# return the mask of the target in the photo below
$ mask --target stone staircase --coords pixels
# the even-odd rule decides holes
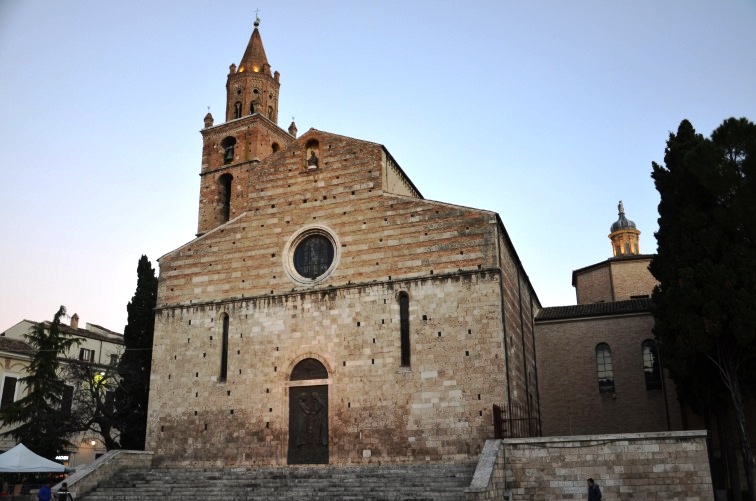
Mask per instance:
[[[464,489],[470,485],[476,465],[475,461],[466,463],[374,466],[301,466],[215,469],[197,469],[159,468],[147,470],[127,470],[116,475],[85,496],[77,497],[78,501],[156,500],[167,501],[212,500],[235,501],[288,500],[314,499],[334,501],[354,501],[359,500],[382,501],[460,501],[464,499]]]

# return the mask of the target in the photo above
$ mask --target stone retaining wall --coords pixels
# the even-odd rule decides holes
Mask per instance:
[[[553,500],[586,499],[586,479],[592,477],[601,488],[604,500],[635,499],[661,499],[694,501],[714,499],[706,442],[706,431],[689,431],[685,432],[670,432],[511,439],[502,440],[505,462],[509,500]]]

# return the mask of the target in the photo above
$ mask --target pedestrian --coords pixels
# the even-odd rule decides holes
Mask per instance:
[[[62,486],[59,491],[58,489],[57,496],[57,500],[60,501],[74,501],[72,496],[68,489],[67,483],[65,481],[62,485]]]
[[[598,485],[594,482],[593,478],[587,478],[588,490],[588,501],[601,501],[602,497],[601,491]]]
[[[50,487],[47,482],[44,482],[37,493],[37,497],[39,501],[50,501],[52,495]]]

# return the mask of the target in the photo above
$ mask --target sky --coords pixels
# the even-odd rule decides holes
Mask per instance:
[[[197,230],[202,119],[210,107],[217,124],[223,122],[227,68],[241,59],[259,8],[260,30],[271,69],[280,73],[279,125],[286,129],[294,116],[300,134],[312,128],[384,144],[425,198],[499,212],[543,307],[576,304],[571,272],[611,257],[609,234],[620,199],[641,233],[641,252],[655,253],[659,196],[650,177],[652,161],[663,162],[665,141],[684,118],[706,136],[731,115],[756,120],[756,0],[471,0],[462,3],[443,0],[257,0],[131,0],[127,2],[84,0],[0,0],[0,201],[0,332],[24,319],[49,321],[61,304],[81,319],[122,333],[127,319],[126,306],[135,291],[137,260],[145,253],[157,269],[157,258],[191,240]]]

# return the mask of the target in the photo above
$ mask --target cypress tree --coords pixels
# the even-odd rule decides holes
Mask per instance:
[[[115,398],[118,420],[118,426],[121,432],[120,445],[123,449],[143,450],[145,445],[147,413],[154,327],[154,309],[156,305],[158,280],[155,275],[155,271],[146,256],[142,255],[138,263],[137,272],[137,286],[133,297],[127,306],[128,317],[124,332],[125,351],[118,364],[121,380]]]
[[[740,448],[751,493],[750,500],[756,500],[756,470],[745,423],[745,401],[755,388],[756,347],[756,244],[756,125],[745,119],[731,119],[725,121],[708,139],[698,135],[688,120],[681,123],[676,134],[670,134],[665,153],[665,167],[654,163],[652,176],[661,197],[659,209],[658,253],[649,269],[659,282],[653,293],[656,336],[662,359],[679,388],[681,398],[694,408],[728,405],[734,412],[740,440]]]

